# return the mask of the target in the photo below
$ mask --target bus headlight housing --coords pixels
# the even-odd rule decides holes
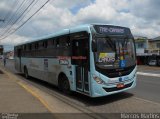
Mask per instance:
[[[97,76],[94,75],[93,78],[98,84],[104,84],[105,83],[102,79]]]

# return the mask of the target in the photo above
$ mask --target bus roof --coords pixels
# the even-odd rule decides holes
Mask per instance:
[[[91,23],[93,24],[88,24],[80,25],[73,27],[72,27],[68,29],[64,29],[54,33],[48,35],[44,35],[46,36],[35,38],[29,40],[31,41],[27,41],[16,45],[14,46],[24,45],[22,44],[27,44],[38,41],[51,38],[54,37],[56,37],[62,35],[66,35],[70,33],[73,33],[83,31],[88,31],[89,33],[89,29],[91,26],[98,25],[113,26],[115,25],[104,24],[100,23]],[[120,27],[125,29],[129,29],[130,28],[118,26],[114,26],[116,27]]]

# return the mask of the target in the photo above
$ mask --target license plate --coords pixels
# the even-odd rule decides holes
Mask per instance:
[[[118,84],[117,83],[117,88],[123,88],[125,85],[122,83]]]

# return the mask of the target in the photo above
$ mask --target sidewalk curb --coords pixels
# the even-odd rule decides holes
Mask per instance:
[[[1,71],[9,77],[9,80],[15,80],[15,82],[27,92],[29,93],[39,101],[48,111],[52,113],[52,111],[47,102],[40,97],[39,95],[34,92],[35,91],[31,89],[31,87],[25,84],[21,81],[19,80],[17,76],[16,76],[11,73],[9,72],[11,71],[8,71],[0,66],[0,70],[3,70]]]

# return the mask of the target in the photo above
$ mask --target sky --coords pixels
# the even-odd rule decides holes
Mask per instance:
[[[31,19],[22,27],[16,32],[12,35],[0,41],[0,44],[11,45],[16,45],[16,44],[31,40],[31,39],[43,36],[49,34],[53,33],[62,29],[68,28],[79,25],[83,24],[94,23],[101,23],[122,26],[129,27],[134,36],[144,36],[150,38],[154,38],[160,36],[160,12],[159,14],[160,8],[160,0],[50,0],[50,2],[46,4],[44,8],[42,9]],[[0,19],[6,15],[7,13],[16,16],[16,12],[13,4],[21,4],[19,3],[13,3],[17,0],[9,0],[11,1],[4,0],[0,0]],[[28,17],[40,6],[46,1],[44,0],[38,0],[37,4],[26,16],[23,20]],[[0,22],[0,35],[4,30],[3,25],[3,22]],[[8,25],[7,27],[9,27],[9,23]],[[27,1],[33,1],[29,0]]]

